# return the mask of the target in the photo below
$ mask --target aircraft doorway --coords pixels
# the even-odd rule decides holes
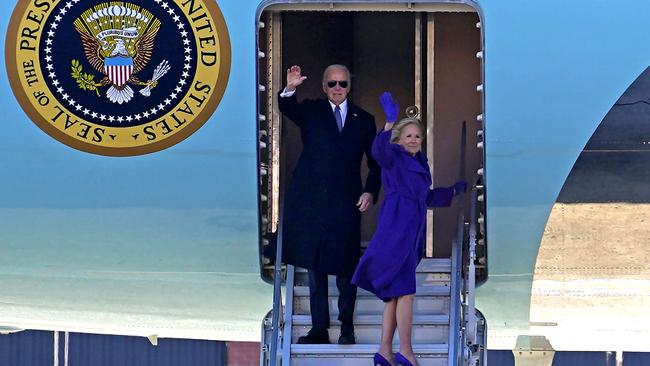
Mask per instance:
[[[282,117],[277,108],[276,95],[286,84],[286,70],[292,65],[299,65],[307,79],[300,88],[298,98],[323,98],[321,79],[324,68],[334,62],[350,67],[352,87],[349,97],[351,101],[374,115],[377,129],[383,128],[384,115],[377,98],[384,90],[390,91],[399,101],[401,119],[407,106],[415,105],[420,111],[420,117],[427,130],[424,148],[428,157],[435,186],[447,186],[461,178],[473,184],[483,163],[483,149],[476,148],[482,125],[476,118],[482,114],[483,94],[476,89],[482,82],[482,60],[476,56],[482,49],[478,15],[473,8],[463,4],[429,5],[408,9],[406,3],[400,6],[386,5],[367,5],[362,9],[337,4],[332,11],[328,4],[285,4],[271,6],[262,13],[258,42],[260,52],[258,66],[260,139],[264,145],[260,150],[260,203],[261,245],[266,245],[278,228],[280,195],[289,180],[302,149],[299,130],[290,120]],[[450,257],[459,204],[451,207],[430,211],[427,224],[427,257]],[[374,231],[383,193],[378,203],[362,216],[362,242],[369,241]],[[460,142],[463,121],[467,122],[467,144],[465,163],[461,164]],[[365,179],[367,171],[364,160],[362,174]]]

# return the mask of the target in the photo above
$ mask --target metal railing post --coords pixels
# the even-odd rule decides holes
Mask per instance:
[[[277,350],[280,343],[281,332],[280,331],[280,321],[282,309],[282,296],[281,292],[282,280],[282,268],[283,234],[283,222],[284,196],[281,188],[280,191],[279,219],[277,235],[276,254],[274,266],[274,285],[273,300],[272,327],[272,335],[270,349],[270,366],[278,366],[278,354]]]
[[[459,348],[459,339],[461,330],[460,313],[461,302],[460,293],[460,286],[462,279],[462,248],[464,240],[464,216],[461,211],[458,217],[458,230],[453,244],[451,264],[450,312],[450,324],[448,345],[448,366],[458,366]]]

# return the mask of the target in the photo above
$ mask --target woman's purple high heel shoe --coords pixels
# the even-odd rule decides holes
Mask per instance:
[[[373,358],[374,364],[376,366],[378,365],[383,366],[392,366],[391,362],[389,361],[379,353],[375,353]]]
[[[404,356],[400,353],[398,351],[395,355],[395,357],[396,365],[409,366],[415,366]]]

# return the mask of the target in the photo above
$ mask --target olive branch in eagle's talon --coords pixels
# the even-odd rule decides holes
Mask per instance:
[[[82,66],[78,60],[72,59],[72,72],[71,74],[73,78],[77,83],[80,89],[87,90],[95,91],[98,97],[101,97],[97,88],[104,85],[101,83],[95,83],[93,74],[83,73],[82,70]]]

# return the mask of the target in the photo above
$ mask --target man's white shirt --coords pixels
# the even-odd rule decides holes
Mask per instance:
[[[344,127],[348,110],[348,103],[346,98],[339,106],[340,108],[340,112],[342,120],[342,127]],[[291,92],[286,91],[286,87],[281,94],[280,92],[280,97],[291,97],[296,91],[297,90],[289,91]],[[329,103],[331,107],[333,115],[336,106],[335,104],[328,100]]]

